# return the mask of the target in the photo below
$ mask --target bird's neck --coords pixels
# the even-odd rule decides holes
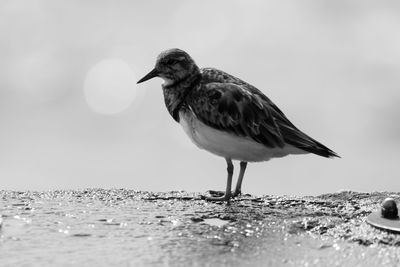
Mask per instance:
[[[170,114],[174,119],[175,121],[179,122],[179,111],[184,103],[186,97],[190,91],[198,85],[200,80],[201,76],[200,72],[197,72],[190,75],[179,81],[169,84],[165,84],[162,86],[163,90],[165,104]]]

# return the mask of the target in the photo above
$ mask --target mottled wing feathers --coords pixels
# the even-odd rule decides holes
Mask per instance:
[[[188,103],[195,115],[204,123],[212,127],[225,131],[234,133],[240,136],[247,136],[264,145],[271,148],[282,147],[286,144],[292,145],[308,152],[314,153],[326,157],[337,156],[334,152],[305,134],[299,130],[290,122],[279,108],[259,90],[253,86],[235,77],[224,72],[214,69],[208,68],[202,70],[202,80],[200,86],[192,92],[191,102]]]
[[[202,83],[199,89],[192,92],[196,95],[190,98],[192,103],[188,103],[195,114],[202,122],[208,125],[221,130],[234,133],[240,136],[247,136],[260,143],[272,148],[284,146],[284,140],[274,119],[269,109],[265,104],[261,97],[257,94],[252,94],[240,85],[233,83],[211,82],[209,79],[208,83]]]

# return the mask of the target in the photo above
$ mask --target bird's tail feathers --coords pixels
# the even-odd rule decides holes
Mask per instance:
[[[337,153],[327,147],[299,130],[296,128],[288,127],[285,129],[281,129],[286,132],[284,134],[285,138],[285,142],[305,151],[324,157],[328,158],[337,157],[341,158]]]

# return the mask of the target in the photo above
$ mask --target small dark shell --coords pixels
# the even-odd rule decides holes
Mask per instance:
[[[394,219],[398,218],[398,209],[396,203],[393,198],[387,198],[382,202],[381,207],[381,213],[382,217],[389,219]]]

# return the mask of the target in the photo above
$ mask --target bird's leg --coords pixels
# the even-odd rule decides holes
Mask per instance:
[[[226,158],[227,166],[227,183],[226,188],[225,195],[224,195],[220,197],[207,197],[206,200],[213,201],[226,201],[229,203],[232,195],[231,190],[232,179],[234,167],[231,159],[230,158]]]
[[[245,171],[247,166],[247,162],[241,161],[240,164],[240,171],[238,179],[235,190],[232,196],[233,197],[235,197],[241,194],[241,187]]]

